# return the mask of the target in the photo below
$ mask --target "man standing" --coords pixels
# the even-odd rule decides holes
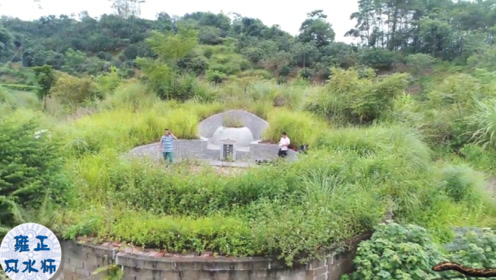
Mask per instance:
[[[279,142],[279,146],[280,148],[278,154],[279,157],[286,157],[287,155],[288,148],[290,144],[290,140],[285,131],[284,133],[283,131],[282,136]]]
[[[160,147],[158,147],[162,149],[162,151],[164,159],[170,163],[174,162],[173,161],[173,141],[178,139],[177,138],[177,137],[171,133],[168,129],[165,129],[164,135],[161,138],[160,143]]]

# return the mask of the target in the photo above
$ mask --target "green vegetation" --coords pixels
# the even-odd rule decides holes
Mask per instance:
[[[223,116],[222,124],[224,127],[239,128],[244,127],[244,125],[242,121],[231,116],[227,114]]]
[[[434,243],[425,229],[411,224],[403,226],[395,223],[391,224],[382,224],[378,226],[371,239],[360,244],[354,263],[357,268],[353,274],[343,276],[341,280],[356,279],[400,279],[405,278],[418,280],[431,279],[476,279],[472,277],[467,277],[458,272],[435,272],[431,270],[431,266],[445,261],[451,261],[457,263],[463,263],[466,267],[483,269],[495,267],[494,256],[496,235],[492,229],[470,229],[458,231],[452,242],[439,246]]]
[[[335,34],[322,11],[311,11],[296,37],[254,19],[240,17],[233,20],[222,14],[194,13],[173,20],[163,12],[155,21],[136,18],[132,11],[120,10],[118,15],[106,15],[97,20],[82,13],[80,22],[67,17],[47,17],[30,22],[9,18],[0,19],[0,61],[6,62],[0,69],[0,232],[27,220],[43,223],[66,238],[91,237],[98,241],[115,240],[136,246],[153,247],[179,253],[211,251],[228,256],[274,256],[290,264],[319,258],[340,241],[375,229],[373,240],[363,243],[355,260],[357,270],[352,279],[427,279],[434,275],[430,268],[443,258],[475,265],[489,266],[494,234],[456,236],[452,227],[495,227],[496,209],[491,195],[486,191],[484,179],[495,174],[496,68],[489,58],[495,56],[494,33],[496,23],[490,1],[454,2],[448,0],[427,4],[416,1],[400,4],[381,1],[359,1],[359,11],[351,16],[361,21],[349,34],[361,39],[359,47],[333,41]],[[275,142],[285,130],[294,146],[309,144],[310,150],[295,162],[276,161],[273,165],[252,167],[234,176],[220,176],[212,167],[188,162],[173,165],[165,173],[162,165],[124,155],[135,146],[157,142],[167,126],[180,139],[197,139],[197,124],[208,116],[231,109],[246,109],[271,123],[263,138]],[[392,209],[396,224],[378,227],[388,209]],[[238,120],[226,118],[224,126],[242,127]],[[479,254],[470,256],[463,242]],[[75,34],[71,41],[64,38],[67,33]],[[35,133],[44,130],[45,134],[37,138]],[[441,244],[456,244],[444,249]]]

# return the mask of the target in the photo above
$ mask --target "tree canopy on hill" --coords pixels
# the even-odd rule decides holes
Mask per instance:
[[[288,75],[299,75],[306,78],[325,79],[329,78],[331,66],[346,67],[363,65],[379,69],[389,69],[396,63],[406,62],[405,56],[413,54],[425,54],[439,59],[453,61],[463,64],[483,65],[480,58],[494,53],[496,29],[496,0],[476,1],[472,2],[447,0],[435,1],[416,0],[412,1],[360,0],[358,11],[349,16],[358,23],[345,34],[358,40],[358,44],[350,44],[335,41],[335,33],[322,10],[310,11],[306,20],[301,25],[299,35],[292,36],[275,25],[268,27],[260,19],[246,17],[236,14],[231,17],[221,13],[199,12],[173,17],[164,12],[159,13],[155,20],[139,19],[139,4],[143,1],[111,1],[116,14],[103,15],[99,19],[90,17],[87,12],[81,12],[77,18],[64,15],[49,15],[33,21],[28,21],[7,17],[0,18],[0,62],[21,62],[26,66],[41,66],[45,64],[66,72],[96,74],[112,66],[127,69],[127,74],[131,76],[140,68],[136,63],[137,58],[153,58],[157,55],[146,41],[156,33],[177,33],[186,28],[194,28],[198,34],[198,51],[176,62],[197,75],[201,75],[215,67],[215,74],[209,73],[217,81],[222,81],[222,75],[233,75],[229,69],[219,69],[211,59],[212,51],[206,46],[224,46],[219,52],[227,56],[230,50],[247,61],[244,66],[234,72],[249,69],[265,69],[281,80]]]

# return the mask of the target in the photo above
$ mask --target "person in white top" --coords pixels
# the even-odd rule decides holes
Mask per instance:
[[[281,138],[279,142],[279,146],[280,148],[278,154],[279,157],[286,157],[287,155],[288,148],[290,145],[290,140],[287,136],[286,132],[283,132]]]

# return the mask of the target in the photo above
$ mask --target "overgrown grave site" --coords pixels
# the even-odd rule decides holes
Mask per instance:
[[[164,122],[180,139],[195,138],[194,128],[200,119],[221,110],[221,106],[190,103],[153,102],[136,110],[108,109],[72,121],[61,123],[37,112],[18,110],[3,119],[4,134],[21,140],[8,143],[21,148],[30,145],[37,148],[32,152],[40,161],[49,163],[51,178],[47,175],[35,179],[46,184],[51,192],[34,198],[45,207],[37,216],[66,238],[91,238],[96,242],[114,241],[144,248],[156,248],[172,253],[213,253],[226,256],[272,256],[284,259],[288,263],[314,259],[340,241],[371,230],[380,222],[388,207],[392,207],[395,220],[402,223],[412,223],[426,227],[442,242],[449,237],[452,225],[487,225],[493,222],[490,205],[484,202],[484,196],[471,195],[463,200],[453,199],[445,180],[465,174],[433,161],[430,150],[413,130],[405,127],[377,125],[363,128],[332,128],[321,118],[302,112],[288,112],[275,108],[267,137],[277,140],[281,129],[289,130],[295,143],[311,142],[311,150],[294,162],[281,162],[276,165],[252,167],[234,176],[218,176],[210,166],[197,165],[197,172],[191,172],[189,163],[180,163],[165,171],[162,165],[139,159],[123,160],[122,154],[139,144],[158,141]],[[40,122],[52,132],[50,137],[32,138]],[[49,212],[52,205],[48,199],[53,194],[63,206]],[[19,221],[24,218],[11,210],[9,217]],[[55,157],[65,156],[65,163]],[[56,149],[58,141],[64,149]]]
[[[249,20],[230,24],[222,40],[210,45],[205,43],[204,30],[181,25],[176,33],[150,32],[121,52],[131,56],[133,48],[145,57],[115,57],[110,53],[85,53],[68,48],[61,57],[51,50],[41,52],[52,58],[32,68],[44,56],[26,52],[23,61],[10,60],[1,67],[0,107],[0,229],[3,233],[18,224],[29,221],[46,225],[64,239],[85,241],[95,244],[112,244],[122,249],[153,250],[169,255],[244,256],[263,256],[282,260],[289,266],[318,259],[342,241],[366,232],[375,232],[370,241],[361,243],[355,259],[356,273],[347,277],[355,279],[399,278],[426,279],[437,276],[430,268],[438,262],[447,259],[481,267],[494,266],[496,237],[492,231],[480,228],[494,228],[496,213],[492,196],[485,188],[485,179],[493,176],[496,171],[494,130],[496,89],[496,72],[487,57],[494,57],[494,45],[488,44],[471,53],[451,53],[429,41],[427,26],[446,23],[424,19],[420,45],[405,53],[386,49],[350,48],[334,42],[324,45],[311,41],[305,29],[299,39],[290,38],[275,29],[260,26]],[[308,153],[297,154],[296,160],[275,160],[270,164],[256,165],[253,151],[277,143],[284,130],[295,147],[308,143]],[[235,164],[244,161],[252,163],[236,169],[195,159],[199,152],[210,159],[220,156],[221,133],[232,135],[244,130]],[[230,110],[246,111],[269,124],[260,134],[236,118],[223,120],[206,133],[199,131],[202,122]],[[165,128],[169,128],[180,140],[177,144],[178,159],[194,152],[165,169],[157,144]],[[0,34],[11,33],[23,39],[22,21],[1,20],[9,30],[0,28]],[[154,161],[142,156],[128,157],[131,152],[145,147]],[[382,225],[384,213],[393,213],[394,224]],[[62,43],[58,35],[42,24],[36,26]],[[311,52],[311,67],[302,62],[302,52]],[[85,19],[105,29],[110,22]],[[277,148],[266,149],[268,158],[275,158]],[[306,24],[323,23],[321,18],[311,18]],[[259,38],[252,46],[244,35]],[[66,22],[52,18],[60,30]],[[478,228],[472,233],[464,233],[470,227]],[[125,40],[116,40],[115,45],[126,44]],[[99,66],[106,58],[111,65]],[[122,19],[123,25],[136,23]],[[81,23],[70,22],[71,29]],[[278,55],[265,54],[276,49]],[[465,5],[484,5],[478,2]]]

